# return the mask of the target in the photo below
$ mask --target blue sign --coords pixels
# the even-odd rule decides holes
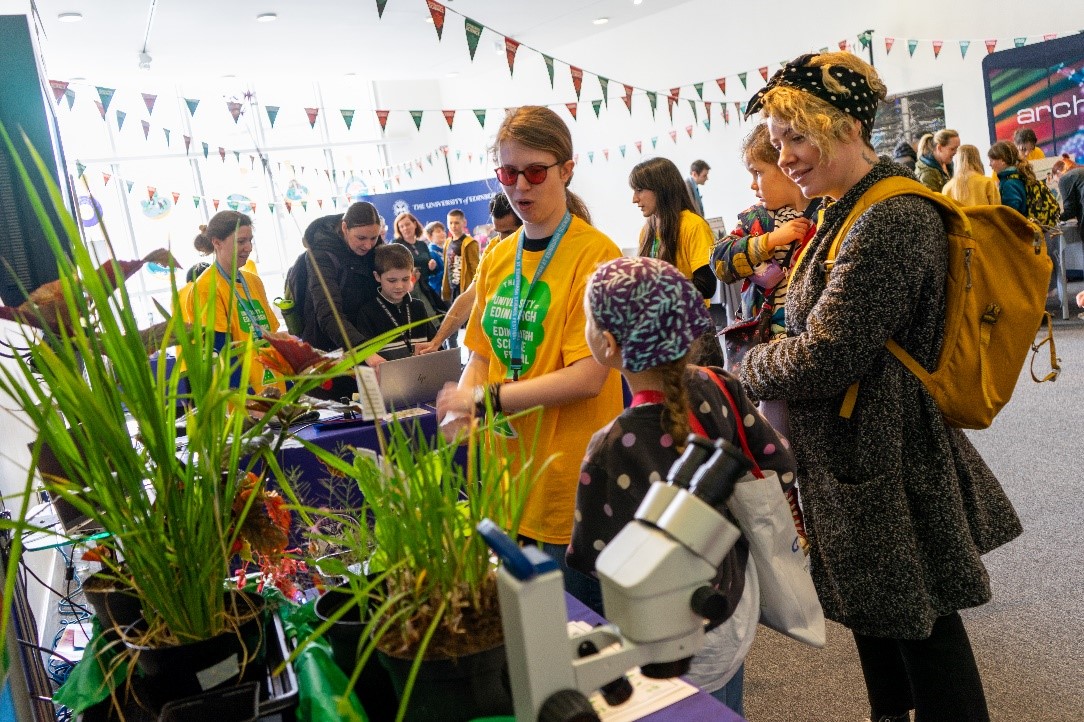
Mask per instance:
[[[395,236],[394,219],[401,213],[408,212],[417,217],[423,226],[434,220],[447,224],[447,213],[454,209],[462,210],[466,217],[468,232],[473,234],[476,227],[490,224],[489,201],[500,189],[499,183],[494,179],[482,180],[424,189],[360,196],[355,199],[367,201],[376,206],[388,226],[388,240]]]

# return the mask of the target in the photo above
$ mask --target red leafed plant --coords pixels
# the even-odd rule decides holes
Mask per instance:
[[[292,556],[287,548],[292,517],[285,500],[277,491],[268,489],[263,479],[253,472],[247,472],[232,505],[234,515],[243,519],[231,552],[239,555],[247,564],[237,571],[239,582],[243,585],[248,564],[254,564],[262,575],[258,587],[270,583],[292,599],[297,590],[294,580],[295,576],[306,571],[304,563]]]

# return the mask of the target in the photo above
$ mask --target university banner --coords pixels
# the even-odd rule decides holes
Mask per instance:
[[[353,200],[367,201],[374,204],[388,225],[387,241],[396,235],[393,226],[395,218],[401,213],[408,212],[417,217],[424,227],[431,221],[439,221],[447,225],[447,213],[454,209],[462,210],[466,216],[468,232],[476,238],[481,234],[480,243],[488,233],[490,221],[489,210],[490,199],[501,189],[495,178],[422,189],[356,196]]]

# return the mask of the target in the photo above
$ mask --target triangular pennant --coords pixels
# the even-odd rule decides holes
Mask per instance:
[[[77,160],[76,162],[77,176],[81,178],[85,172],[86,166],[81,162]]]
[[[120,110],[116,110],[116,115],[118,130],[119,132],[122,128],[126,117],[126,113]]]
[[[694,118],[694,122],[698,122],[698,111],[696,101],[689,99],[688,101],[690,105],[692,113]]]
[[[194,206],[197,210],[199,208],[200,200],[201,199],[197,196],[193,196],[193,200]]]
[[[114,89],[97,86],[96,88],[98,92],[103,108],[107,112],[111,101],[116,90]]]
[[[426,156],[426,160],[429,165],[432,165],[433,161],[433,154],[429,152]]]
[[[1026,44],[1027,38],[1026,36],[1022,37],[1018,37],[1014,38],[1014,44],[1016,48],[1022,47]]]
[[[471,60],[473,61],[483,28],[483,26],[470,18],[464,17],[464,23],[468,48]]]
[[[75,99],[75,95],[74,91],[69,88],[64,93],[64,97],[67,101],[70,111],[73,107]]]
[[[759,67],[759,71],[764,81],[767,82],[768,78],[769,70],[768,66]]]
[[[578,104],[574,102],[570,102],[565,104],[566,108],[572,116],[574,120],[577,119],[577,106]]]
[[[324,208],[323,207],[323,199],[317,199],[317,204],[320,209]]]
[[[307,206],[308,202],[306,200],[302,200],[301,203],[303,211],[307,211]]]
[[[578,102],[580,100],[583,74],[583,70],[574,66],[569,66],[572,81]]]
[[[167,148],[170,144],[171,134],[171,132],[169,128],[163,128],[164,133],[167,146]]]
[[[212,199],[212,204],[216,212],[218,211],[220,204],[220,200],[218,199]]]
[[[242,106],[240,102],[227,101],[227,106],[230,113],[234,120],[235,124],[238,123],[240,114],[241,114]]]
[[[387,122],[390,112],[389,110],[375,110],[376,114],[381,127],[382,131],[386,130],[386,126]]]
[[[588,151],[587,156],[588,154],[588,159],[590,163],[593,163],[594,155],[594,151]]]
[[[693,125],[689,125],[685,128],[687,133],[690,138],[692,137],[693,133],[694,126]]]
[[[146,120],[142,120],[141,123],[143,131],[145,136],[145,140],[149,140],[150,123]]]
[[[631,113],[631,106],[633,90],[632,86],[623,83],[624,93],[623,99],[630,113]]]
[[[226,154],[226,150],[222,146],[218,147],[218,153],[220,156],[222,162],[224,163],[225,162]]]
[[[694,89],[701,100],[703,100],[703,91],[704,83],[700,82],[693,85]]]
[[[285,199],[285,204],[288,213],[292,213],[292,201],[287,199],[286,201]]]
[[[274,214],[275,210],[275,205],[272,201],[267,204],[268,205],[268,209],[270,213]]]
[[[134,187],[134,181],[128,180],[124,183],[126,183],[126,190],[130,195]]]
[[[705,120],[706,126],[710,131],[711,106],[712,104],[709,100],[704,103],[706,119]]]
[[[183,135],[183,139],[185,144],[186,152],[186,156],[190,150],[191,140],[192,140],[191,136]]]
[[[511,76],[514,72],[514,65],[516,54],[520,45],[520,43],[508,37],[504,37],[506,56],[510,73]]]
[[[152,116],[157,96],[153,94],[145,93],[141,93],[142,97],[147,108],[148,114]]]
[[[705,128],[705,130],[710,131],[710,116],[708,116],[703,120],[703,124]]]
[[[599,116],[602,104],[602,100],[592,100],[591,104],[597,119]]]
[[[430,11],[431,15],[438,37],[438,41],[442,39],[442,35],[445,19],[445,6],[435,0],[427,0],[427,5]]]
[[[886,37],[885,40],[886,51],[886,55],[890,53],[894,44],[894,38]]]
[[[669,135],[674,143],[678,142],[677,141],[677,131],[675,130],[671,130],[670,132],[669,130]]]
[[[603,102],[608,108],[608,89],[609,79],[605,78],[601,76],[597,76],[599,81],[603,97]]]
[[[872,43],[872,31],[867,30],[861,33],[858,37],[860,45],[862,49],[866,49],[870,47]]]
[[[258,205],[254,202],[249,203],[249,208],[252,213],[255,213],[257,206]]]
[[[626,145],[619,145],[619,151],[623,159],[626,155]]]
[[[721,106],[722,110],[722,113],[725,125],[729,125],[730,120],[729,109],[725,103]]]
[[[967,40],[960,40],[959,43],[961,55],[961,59],[966,58],[966,54],[971,41]]]
[[[424,111],[420,110],[412,110],[409,111],[412,118],[416,125],[416,129],[420,131],[420,127],[422,120]]]
[[[450,110],[441,110],[450,131],[453,127],[453,124],[456,110],[452,109]]]
[[[103,186],[108,184],[112,177],[112,175],[108,173],[104,172],[102,173],[103,179]]]
[[[940,40],[933,40],[932,42],[933,52],[935,59],[939,57],[939,54],[943,46],[944,41]]]
[[[604,159],[608,161],[609,157],[609,150],[607,149],[603,149],[602,154],[603,152]]]
[[[657,94],[652,91],[646,91],[652,113],[653,118],[654,118],[657,105]]]
[[[148,186],[147,189],[148,196],[148,200],[153,200],[156,193],[156,187]]]
[[[642,154],[642,141],[640,140],[636,140],[634,144],[638,152],[638,153]]]
[[[279,106],[265,106],[265,110],[272,128],[274,127],[275,121],[280,108]]]
[[[997,39],[987,39],[985,41],[985,45],[988,55],[994,52],[996,48],[997,43]]]
[[[917,47],[919,41],[914,39],[910,39],[907,41],[908,49],[909,53],[912,58]]]
[[[484,129],[485,123],[486,113],[486,109],[474,109],[473,112],[481,127]]]
[[[197,108],[200,101],[199,99],[193,99],[185,98],[184,100],[189,111],[191,116],[194,116]]]
[[[549,78],[551,85],[552,90],[554,86],[554,60],[552,57],[542,54],[542,56],[545,62]]]
[[[1047,33],[1042,36],[1044,42],[1047,41],[1052,40],[1057,38],[1057,33]]]
[[[179,202],[180,193],[175,191],[171,193],[172,198],[175,205]]]
[[[232,151],[235,156],[235,160],[239,165],[240,159],[240,152],[236,150]]]
[[[726,93],[726,77],[722,77],[715,80],[721,92],[725,97]]]
[[[106,116],[105,115],[106,112],[104,107],[100,100],[94,100],[95,105],[99,111],[102,118],[104,120]]]
[[[673,91],[680,90],[676,88],[671,90],[671,94],[667,96],[668,107],[668,111],[671,122],[673,119],[673,110],[674,106],[678,99]]]
[[[747,80],[748,72],[743,72],[738,74],[738,77],[741,83],[742,83],[743,89],[747,89]]]
[[[352,129],[351,128],[354,115],[355,111],[352,109],[339,109],[348,130]]]
[[[382,19],[382,16],[388,1],[389,0],[376,0],[376,4],[378,12],[378,19]]]
[[[52,88],[56,103],[59,104],[62,98],[65,96],[69,83],[65,81],[49,80],[50,87]]]
[[[657,142],[658,138],[659,137],[655,136],[650,139],[651,141],[652,147],[654,150],[657,146]]]
[[[310,128],[314,129],[316,120],[318,116],[319,112],[319,108],[306,107],[305,110],[307,116],[310,123]]]

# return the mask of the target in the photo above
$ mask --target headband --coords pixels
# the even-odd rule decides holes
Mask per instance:
[[[638,372],[680,359],[687,354],[693,341],[714,327],[702,296],[688,279],[669,263],[648,257],[623,257],[604,264],[596,270],[589,283],[588,298],[594,320],[602,330],[610,332],[621,347],[624,368],[632,372]]]
[[[828,66],[830,75],[850,92],[838,93],[828,89],[823,82],[823,66],[813,66],[809,64],[816,55],[806,54],[789,62],[769,80],[765,86],[752,97],[748,104],[745,116],[747,118],[762,108],[764,96],[773,89],[780,86],[791,87],[811,94],[860,121],[868,138],[872,130],[879,98],[863,75],[843,66]]]

